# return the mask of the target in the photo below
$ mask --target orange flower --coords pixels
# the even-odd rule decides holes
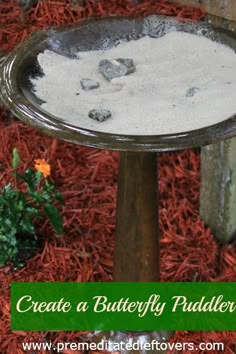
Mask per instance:
[[[51,168],[49,164],[43,159],[36,159],[35,162],[35,169],[40,172],[42,173],[45,178],[49,176],[51,171]]]

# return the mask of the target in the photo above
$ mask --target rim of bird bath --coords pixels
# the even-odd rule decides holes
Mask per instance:
[[[171,17],[153,15],[145,18],[136,18],[112,16],[81,21],[77,24],[69,26],[35,32],[22,44],[15,48],[2,64],[2,69],[0,73],[1,97],[6,106],[21,120],[47,134],[70,142],[97,148],[121,151],[142,151],[149,152],[175,150],[191,148],[214,143],[234,136],[236,132],[236,114],[219,123],[195,130],[171,134],[159,135],[135,135],[113,134],[85,129],[68,123],[41,109],[39,99],[35,96],[29,78],[39,74],[40,70],[37,64],[37,55],[47,49],[56,50],[67,55],[76,46],[82,50],[96,49],[100,45],[102,37],[105,35],[112,41],[113,36],[120,39],[131,39],[146,35],[157,37],[167,33],[172,24],[177,30],[192,33],[197,33],[227,45],[236,50],[236,33],[219,28],[204,22],[191,23],[187,22],[181,22]],[[148,28],[148,19],[155,17],[161,26],[154,28]]]

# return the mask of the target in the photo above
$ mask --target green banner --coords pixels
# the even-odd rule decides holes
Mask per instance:
[[[44,283],[16,282],[11,284],[11,330],[18,330],[236,330],[236,283],[208,283],[168,282],[134,283],[130,282],[88,283]]]

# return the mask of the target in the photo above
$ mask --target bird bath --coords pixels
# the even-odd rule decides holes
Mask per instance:
[[[40,130],[44,133],[73,143],[96,148],[120,151],[120,161],[118,187],[114,265],[113,281],[159,281],[159,261],[158,204],[158,193],[157,160],[159,152],[170,151],[201,146],[218,142],[236,135],[236,113],[221,122],[198,129],[167,134],[147,135],[133,135],[108,133],[82,128],[79,124],[71,123],[69,118],[64,120],[55,116],[41,108],[42,101],[35,94],[30,78],[40,76],[41,70],[37,61],[38,54],[48,49],[65,56],[72,58],[77,51],[99,50],[105,38],[111,47],[115,45],[117,40],[128,40],[137,39],[146,35],[155,38],[159,38],[172,31],[180,31],[188,33],[201,35],[236,49],[236,37],[234,33],[213,27],[205,23],[180,23],[174,19],[161,16],[154,16],[144,19],[118,18],[114,16],[106,18],[83,21],[70,27],[38,32],[31,35],[29,39],[14,50],[3,63],[1,70],[1,92],[2,100],[17,117],[27,124]],[[131,333],[136,339],[140,337],[144,342],[153,339],[166,340],[171,334],[167,332],[139,332]],[[124,332],[117,332],[110,335],[114,340],[127,338],[128,334]]]

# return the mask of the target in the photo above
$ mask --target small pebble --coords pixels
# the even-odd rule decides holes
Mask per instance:
[[[128,75],[134,72],[135,72],[135,67],[134,63],[132,59],[127,59],[119,58],[115,60],[110,60],[104,59],[99,62],[99,70],[104,76],[107,80],[111,81],[112,79]]]
[[[97,82],[93,80],[88,78],[83,78],[85,79],[81,79],[80,82],[82,89],[85,89],[83,90],[87,91],[99,88],[100,86],[99,82]]]
[[[200,89],[199,87],[192,87],[190,88],[186,91],[186,92],[185,96],[188,97],[193,97],[195,94],[196,93],[201,90]]]
[[[88,114],[89,118],[93,119],[99,122],[103,122],[112,117],[112,112],[106,109],[91,109]]]
[[[117,59],[116,60],[116,61],[126,66],[127,70],[126,76],[127,75],[128,75],[135,72],[136,69],[134,63],[133,59],[127,59],[119,58]]]

